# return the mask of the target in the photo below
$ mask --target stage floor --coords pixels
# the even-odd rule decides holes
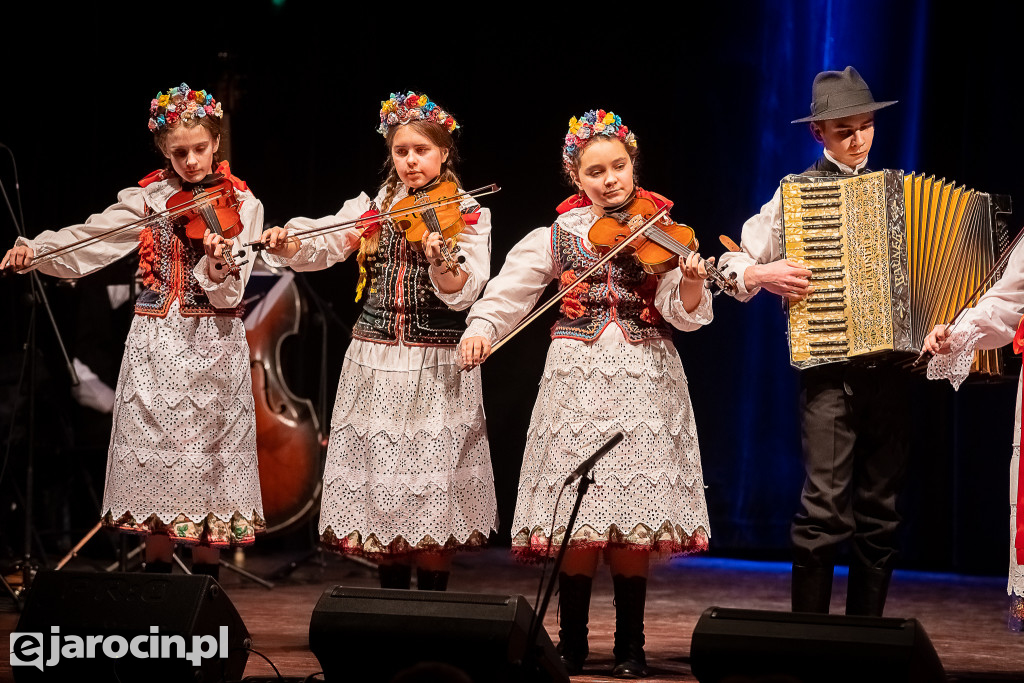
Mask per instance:
[[[1005,579],[908,572],[895,573],[885,616],[917,618],[923,625],[952,681],[1024,681],[1024,637],[1007,632]],[[700,615],[709,606],[780,610],[788,609],[789,567],[783,564],[690,557],[655,567],[649,587],[646,620],[647,651],[653,682],[695,681],[688,662],[691,634]],[[222,569],[222,582],[251,634],[254,648],[268,657],[285,677],[305,677],[321,669],[307,645],[310,614],[324,589],[335,584],[376,587],[376,573],[356,563],[325,554],[323,563],[305,563],[270,591]],[[533,603],[540,567],[517,565],[503,548],[459,555],[449,588],[460,591],[523,594]],[[590,659],[583,675],[573,678],[573,682],[610,681],[614,619],[611,581],[604,567],[596,580],[591,611]],[[289,562],[290,556],[249,557],[245,568],[264,575]],[[275,676],[271,667],[256,655],[249,656],[245,676]],[[17,614],[5,604],[0,620],[5,642],[17,621]],[[845,590],[845,573],[837,574],[833,613],[841,613]],[[555,640],[557,630],[554,601],[544,623]],[[0,661],[0,680],[11,680],[9,657]]]

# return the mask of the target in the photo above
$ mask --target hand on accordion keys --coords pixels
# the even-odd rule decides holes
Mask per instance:
[[[788,259],[783,259],[765,264],[756,264],[747,268],[744,274],[745,284],[748,291],[760,287],[793,301],[798,301],[804,298],[814,291],[814,287],[810,284],[811,271],[800,264]]]

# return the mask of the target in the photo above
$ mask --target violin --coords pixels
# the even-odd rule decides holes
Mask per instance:
[[[458,276],[460,272],[459,264],[465,263],[465,256],[457,253],[460,249],[457,244],[449,249],[448,240],[456,238],[466,227],[459,202],[444,202],[445,199],[456,197],[460,194],[455,182],[445,181],[412,192],[406,197],[395,203],[390,209],[394,212],[404,212],[406,216],[396,222],[397,227],[405,232],[406,239],[416,251],[423,251],[423,242],[430,233],[439,233],[441,237],[441,257],[448,271]]]
[[[174,205],[169,200],[164,211],[155,212],[137,220],[82,239],[55,249],[35,255],[30,264],[19,268],[9,265],[0,272],[4,276],[14,272],[24,273],[35,270],[41,266],[73,252],[122,235],[134,229],[144,228],[165,218],[176,219],[187,214],[195,218],[203,204],[216,200],[230,192],[234,198],[234,187],[228,182],[226,186],[221,182],[197,194],[182,191],[173,195]],[[232,202],[235,208],[233,221],[230,212],[225,212],[225,222],[239,226],[227,236],[231,237],[238,234],[242,228],[237,211],[238,202],[236,197]],[[188,236],[200,240],[204,237],[206,225],[197,221]]]
[[[212,174],[202,181],[171,196],[167,201],[166,208],[184,222],[186,236],[191,239],[202,240],[207,229],[226,239],[232,239],[242,232],[243,227],[238,210],[240,204],[230,179],[220,174]],[[240,278],[240,266],[248,261],[235,262],[229,248],[225,245],[222,253],[229,275]],[[218,263],[216,269],[221,269],[223,265]]]
[[[657,275],[668,272],[678,267],[680,257],[685,258],[696,251],[698,244],[694,230],[689,226],[673,222],[666,213],[648,226],[643,235],[633,238],[622,251],[633,254],[645,272]],[[605,209],[605,216],[596,221],[589,231],[588,238],[600,254],[604,254],[632,236],[640,226],[644,224],[660,210],[652,199],[636,195],[634,191],[627,203],[613,209]],[[710,279],[718,288],[717,294],[723,291],[734,292],[738,289],[734,278],[726,277],[719,269],[705,261],[705,267]]]
[[[380,219],[386,219],[424,211],[428,207],[424,204],[414,205],[410,203],[404,209],[394,209],[383,212],[369,212],[358,218],[318,227],[295,231],[288,235],[288,239],[300,241],[328,234],[355,226],[365,234],[378,228]],[[438,207],[449,205],[459,206],[465,198],[475,198],[500,191],[500,187],[496,184],[490,184],[474,190],[460,192],[452,196],[442,196],[431,202],[429,206]],[[268,248],[268,244],[262,241],[255,241],[243,245],[257,252]]]

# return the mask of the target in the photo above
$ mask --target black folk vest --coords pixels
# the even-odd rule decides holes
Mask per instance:
[[[379,231],[379,246],[376,254],[367,254],[365,264],[367,270],[368,290],[363,309],[353,329],[353,338],[395,345],[400,340],[407,345],[456,345],[466,327],[466,311],[453,311],[435,295],[428,273],[428,262],[423,253],[412,249],[402,232],[386,224]]]
[[[241,317],[245,306],[224,309],[216,308],[211,304],[206,294],[193,275],[194,268],[205,253],[201,240],[192,240],[186,236],[184,225],[163,218],[140,232],[140,267],[142,271],[144,288],[136,300],[135,314],[165,317],[173,301],[178,298],[180,315],[188,317],[209,316],[220,316]]]
[[[656,338],[672,338],[669,327],[655,307],[654,300],[658,285],[658,278],[645,272],[634,257],[618,255],[563,298],[560,308],[561,315],[552,328],[552,338],[569,338],[593,342],[609,324],[617,324],[630,344]],[[561,269],[560,290],[565,287],[600,258],[584,240],[565,229],[556,221],[551,232],[552,252]]]

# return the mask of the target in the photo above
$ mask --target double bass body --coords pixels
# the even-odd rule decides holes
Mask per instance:
[[[281,366],[281,349],[285,338],[299,331],[302,301],[292,272],[286,271],[277,280],[271,289],[244,319],[250,351],[251,372],[256,414],[257,446],[262,497],[268,533],[283,531],[306,519],[319,502],[321,490],[322,447],[319,421],[311,402],[292,394],[284,379]]]

